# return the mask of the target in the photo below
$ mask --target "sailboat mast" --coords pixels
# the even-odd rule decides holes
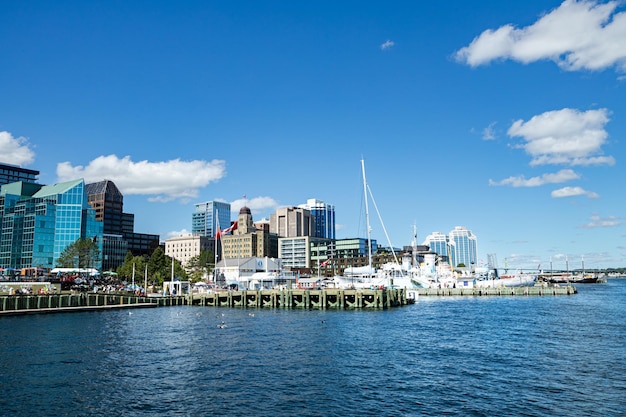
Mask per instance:
[[[171,274],[170,291],[170,295],[173,295],[174,283],[174,257],[172,257],[171,260]]]
[[[218,245],[218,241],[221,242],[219,234],[220,234],[219,211],[219,209],[216,209],[216,226],[214,234],[215,239],[214,252],[214,259],[213,278],[213,282],[215,286],[215,289],[217,289],[217,275],[218,251],[219,247]]]
[[[369,216],[368,196],[367,189],[367,184],[365,171],[364,160],[362,159],[361,161],[363,185],[364,190],[365,210],[366,221],[367,233],[368,255],[368,269],[369,267],[368,273],[371,278],[372,258],[371,231]]]

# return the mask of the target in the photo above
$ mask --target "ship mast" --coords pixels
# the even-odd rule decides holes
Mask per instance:
[[[371,279],[372,273],[372,261],[371,234],[371,230],[369,216],[368,198],[366,177],[365,172],[364,160],[362,158],[361,162],[363,182],[364,193],[365,207],[366,223],[367,231],[368,255],[368,274]]]

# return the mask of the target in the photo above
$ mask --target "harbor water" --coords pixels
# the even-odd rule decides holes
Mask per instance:
[[[142,309],[0,317],[0,414],[4,416],[223,416],[411,416],[415,415],[478,416],[626,416],[626,279],[609,279],[606,284],[578,285],[578,294],[568,296],[422,297],[413,305],[373,311],[253,309],[183,306]]]

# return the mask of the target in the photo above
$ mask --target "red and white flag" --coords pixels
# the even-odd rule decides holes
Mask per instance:
[[[322,268],[323,267],[327,265],[330,261],[331,260],[327,260],[321,263]]]
[[[218,230],[216,234],[216,239],[219,239],[222,235],[230,233],[235,230],[236,230],[238,226],[238,222],[236,220],[231,226],[223,230]]]

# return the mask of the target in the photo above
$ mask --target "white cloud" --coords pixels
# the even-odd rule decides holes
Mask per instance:
[[[395,44],[394,42],[390,40],[386,40],[383,44],[380,45],[380,49],[382,50],[386,50],[394,46]]]
[[[86,166],[73,166],[68,162],[58,163],[57,168],[58,180],[62,182],[83,177],[86,183],[101,181],[107,179],[113,181],[124,195],[150,195],[155,196],[150,201],[168,201],[179,198],[195,198],[198,194],[198,189],[206,186],[211,182],[217,181],[225,176],[225,160],[214,160],[210,162],[200,160],[188,161],[183,161],[179,159],[157,162],[142,161],[134,162],[127,156],[121,159],[115,155],[99,156]]]
[[[585,165],[612,165],[616,162],[612,156],[603,156],[601,147],[605,144],[608,135],[604,127],[609,120],[607,109],[590,110],[583,112],[573,109],[565,108],[560,110],[550,111],[534,116],[528,121],[518,120],[513,123],[507,132],[510,137],[522,137],[526,143],[520,145],[532,158],[530,165],[562,164],[572,166]]]
[[[520,29],[509,23],[494,30],[486,30],[472,41],[469,45],[455,52],[456,59],[473,67],[489,63],[494,60],[502,60],[511,59],[525,64],[541,60],[551,60],[567,71],[584,70],[600,70],[614,66],[620,71],[626,71],[626,12],[614,13],[620,2],[614,1],[603,3],[593,0],[566,0],[557,8],[543,15],[535,23]]]
[[[167,232],[166,237],[166,238],[170,238],[184,236],[191,234],[191,232],[186,229],[183,229],[179,231],[173,231]]]
[[[3,130],[0,134],[0,162],[21,166],[22,165],[32,163],[34,160],[34,153],[25,137],[13,137],[11,133]]]
[[[489,185],[496,186],[508,185],[514,187],[536,187],[551,183],[561,183],[580,178],[580,176],[571,169],[564,169],[554,173],[549,173],[527,179],[523,176],[511,177],[498,181],[489,180]]]
[[[597,193],[585,190],[578,186],[573,187],[564,187],[560,189],[555,190],[550,193],[553,198],[562,198],[583,195],[587,196],[589,198],[598,198],[599,196]]]
[[[609,227],[613,227],[622,225],[624,219],[619,217],[614,216],[610,216],[605,218],[601,218],[600,216],[595,215],[591,217],[590,222],[584,225],[580,226],[580,228],[588,228]]]
[[[230,202],[231,208],[231,214],[236,217],[243,206],[248,207],[251,211],[253,215],[269,210],[278,208],[278,203],[272,198],[263,196],[257,197],[250,199],[246,199],[245,196],[243,198]]]
[[[482,135],[483,140],[492,140],[496,138],[495,134],[495,130],[494,128],[496,124],[496,122],[492,122],[492,123],[487,126],[487,127],[483,129],[483,137]]]

